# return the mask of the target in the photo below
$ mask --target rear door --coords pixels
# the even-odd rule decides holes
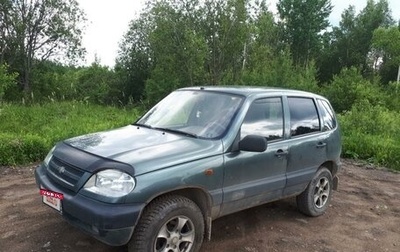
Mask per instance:
[[[241,151],[229,153],[225,154],[224,193],[223,205],[221,211],[221,215],[228,214],[243,209],[247,208],[282,197],[282,193],[286,183],[286,169],[287,161],[286,156],[288,147],[284,140],[284,123],[282,97],[270,97],[256,100],[251,104],[241,127],[241,140],[247,135],[257,135],[264,136],[268,142],[267,150],[261,153]]]
[[[315,99],[311,97],[287,97],[290,122],[290,131],[288,143],[290,147],[289,150],[287,168],[287,183],[284,192],[284,196],[288,196],[299,193],[306,187],[321,164],[325,163],[326,157],[327,134],[321,130],[321,122]]]

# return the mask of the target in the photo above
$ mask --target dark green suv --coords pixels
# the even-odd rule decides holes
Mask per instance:
[[[236,87],[191,87],[177,90],[162,100],[135,123],[121,128],[77,137],[58,143],[50,152],[42,164],[36,169],[35,176],[44,203],[57,210],[71,224],[85,231],[101,241],[110,245],[128,245],[130,251],[199,251],[204,237],[210,238],[212,219],[258,205],[296,195],[299,211],[310,216],[317,216],[324,213],[330,202],[332,189],[337,189],[337,173],[340,167],[341,142],[336,117],[327,99],[312,93],[283,89]]]

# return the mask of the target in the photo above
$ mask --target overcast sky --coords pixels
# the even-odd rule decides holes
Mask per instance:
[[[81,7],[87,15],[88,22],[85,34],[83,38],[83,45],[86,49],[88,53],[86,59],[86,64],[91,64],[94,60],[96,55],[100,60],[100,64],[112,67],[114,65],[116,56],[118,51],[118,44],[121,40],[124,33],[127,31],[129,22],[133,19],[138,16],[146,0],[78,0]],[[356,14],[365,7],[367,0],[330,0],[334,7],[331,15],[330,20],[333,25],[337,26],[341,18],[341,14],[350,4],[356,6]],[[392,11],[392,15],[396,20],[400,19],[400,0],[388,0]],[[269,8],[272,12],[276,10],[276,4],[277,0],[266,0],[269,4]]]

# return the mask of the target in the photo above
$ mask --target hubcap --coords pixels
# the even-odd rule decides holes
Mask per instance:
[[[314,195],[314,203],[317,208],[321,208],[324,207],[328,200],[330,191],[330,186],[329,182],[327,178],[323,177],[324,178],[320,178],[315,188]]]
[[[155,241],[155,252],[185,252],[189,251],[192,247],[195,238],[195,234],[193,222],[185,216],[177,216],[167,221],[160,229]]]

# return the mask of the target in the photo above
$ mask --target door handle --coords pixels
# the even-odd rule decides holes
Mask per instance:
[[[325,142],[318,142],[316,146],[317,148],[321,148],[326,147],[327,143]]]
[[[280,157],[287,155],[288,155],[288,152],[289,151],[280,149],[275,152],[275,156]]]

